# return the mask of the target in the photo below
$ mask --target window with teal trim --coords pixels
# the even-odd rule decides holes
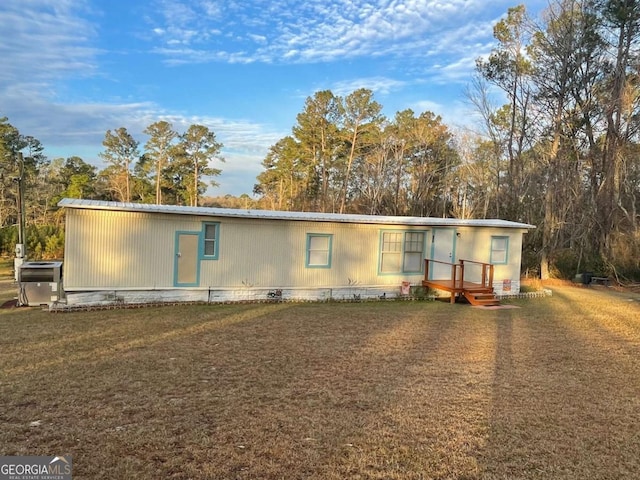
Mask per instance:
[[[508,255],[509,237],[505,236],[492,236],[491,241],[491,250],[490,263],[495,264],[508,264]]]
[[[409,273],[418,273],[422,272],[422,266],[424,259],[424,232],[408,232],[404,234],[404,262],[402,266],[402,271]]]
[[[205,223],[203,226],[202,239],[203,243],[202,248],[202,257],[206,259],[217,259],[219,250],[219,223]]]
[[[419,231],[381,231],[380,266],[380,273],[422,273],[423,269],[423,263],[425,256],[425,232]]]
[[[305,263],[307,268],[331,268],[332,235],[326,234],[307,234],[306,253],[306,259]]]

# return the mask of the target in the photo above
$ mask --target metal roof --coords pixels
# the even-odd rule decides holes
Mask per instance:
[[[534,229],[534,225],[497,219],[463,219],[424,217],[367,215],[308,212],[301,212],[239,209],[146,204],[63,198],[58,204],[59,207],[82,209],[170,214],[257,219],[322,222],[371,224],[394,225],[460,227],[491,227],[525,229]]]

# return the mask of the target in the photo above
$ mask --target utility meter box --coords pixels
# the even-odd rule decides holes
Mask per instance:
[[[45,304],[51,304],[58,301],[63,297],[62,284],[62,262],[56,261],[43,261],[41,262],[25,262],[19,267],[18,274],[18,306],[39,306]]]

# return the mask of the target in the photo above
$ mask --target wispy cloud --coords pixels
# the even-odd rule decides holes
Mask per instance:
[[[91,23],[86,20],[86,15],[90,13],[89,8],[83,1],[63,0],[32,0],[28,2],[16,2],[8,1],[0,3],[0,29],[2,36],[0,43],[0,55],[3,59],[3,64],[0,70],[0,88],[21,79],[46,82],[72,72],[83,75],[95,74],[95,58],[99,51],[92,47],[90,40],[96,33]]]
[[[174,81],[182,70],[162,66],[192,64],[232,64],[236,65],[253,64],[247,70],[260,73],[262,64],[278,66],[269,72],[296,72],[300,70],[322,72],[289,84],[286,97],[274,94],[275,110],[287,109],[296,92],[312,96],[311,88],[328,89],[345,96],[359,88],[370,88],[376,95],[403,98],[402,102],[414,102],[414,111],[452,112],[450,106],[432,101],[416,102],[429,94],[402,95],[412,88],[467,81],[476,58],[491,50],[492,27],[498,15],[514,3],[510,0],[287,0],[152,0],[131,3],[122,22],[112,23],[119,13],[120,2],[97,2],[93,0],[0,0],[0,54],[4,60],[0,75],[0,116],[6,116],[20,131],[41,140],[48,151],[82,155],[86,161],[96,162],[106,130],[125,126],[142,144],[146,139],[142,132],[148,125],[160,119],[169,120],[179,132],[198,122],[211,128],[225,146],[223,154],[227,159],[220,182],[225,187],[225,178],[238,180],[257,174],[268,147],[288,133],[276,127],[243,118],[232,118],[236,110],[227,110],[227,116],[197,116],[176,106],[167,107],[161,90],[200,84]],[[127,57],[149,65],[149,78],[127,68],[131,63],[118,61]],[[191,68],[190,75],[211,76],[211,68]],[[340,62],[342,76],[328,70]],[[161,83],[175,74],[170,88]],[[545,4],[547,0],[529,0],[526,4]],[[252,179],[242,188],[249,192]],[[362,62],[373,68],[358,69]]]
[[[352,79],[336,83],[330,87],[333,93],[343,96],[347,95],[358,89],[363,88],[369,89],[377,94],[386,95],[396,90],[398,90],[406,86],[407,82],[384,77],[369,77],[367,78]]]
[[[6,2],[0,3],[0,30],[4,39],[0,43],[0,53],[5,60],[0,71],[0,116],[9,115],[9,119],[20,131],[38,138],[52,157],[61,152],[83,155],[85,160],[100,165],[98,154],[106,131],[123,126],[143,145],[147,137],[142,133],[149,124],[162,119],[172,122],[176,131],[183,132],[192,124],[203,124],[213,130],[224,145],[223,155],[227,160],[220,181],[227,190],[240,187],[224,183],[239,181],[243,174],[256,175],[269,146],[286,134],[268,126],[248,120],[176,114],[151,101],[77,101],[70,103],[60,100],[60,84],[65,79],[105,74],[99,70],[98,56],[103,52],[92,46],[97,35],[96,26],[86,19],[93,15],[100,16],[99,12],[91,10],[90,5],[83,0],[32,0],[26,3]],[[189,46],[196,37],[202,38],[202,31],[182,29],[178,32],[175,27],[168,25],[157,29],[156,35],[178,35],[170,38],[181,46],[171,51],[181,51],[184,56],[198,55]],[[187,25],[196,19],[191,9],[173,2],[166,5],[165,13],[181,24]],[[201,13],[209,19],[215,18],[219,11],[219,4],[212,1],[200,1]],[[225,62],[242,53],[233,52],[222,57]],[[212,37],[221,33],[210,30],[208,34]],[[207,61],[217,60],[214,53]]]
[[[423,57],[444,53],[451,54],[486,41],[491,35],[490,22],[495,19],[477,18],[486,6],[485,0],[381,0],[375,3],[368,0],[308,0],[304,2],[275,2],[260,0],[249,2],[220,2],[215,4],[214,15],[205,15],[205,2],[197,0],[183,2],[176,6],[175,2],[161,0],[159,14],[150,23],[150,29],[157,32],[155,52],[165,57],[168,63],[199,63],[216,61],[282,63],[325,62],[365,56],[393,55],[403,57]],[[214,38],[210,31],[218,31],[220,35]],[[175,47],[188,44],[188,49]]]
[[[430,112],[441,117],[444,124],[454,131],[457,130],[472,129],[477,127],[478,116],[476,111],[470,103],[463,95],[458,98],[444,103],[431,100],[422,100],[415,103],[409,107],[418,115],[426,112]]]
[[[97,35],[95,27],[87,18],[95,14],[84,0],[31,0],[27,2],[0,2],[0,30],[2,34],[0,53],[4,63],[0,71],[0,116],[8,115],[11,122],[22,132],[36,136],[46,145],[49,141],[74,143],[83,141],[92,136],[94,112],[100,110],[100,116],[107,117],[113,114],[113,107],[102,106],[95,108],[91,105],[65,105],[58,101],[60,81],[70,78],[86,78],[97,74],[99,49],[93,47],[93,40]],[[133,107],[124,105],[115,108],[128,111]]]
[[[182,134],[191,124],[201,124],[210,128],[224,145],[224,154],[231,158],[240,155],[253,159],[251,168],[255,169],[266,154],[268,146],[273,144],[287,133],[259,123],[241,119],[232,119],[209,116],[181,115],[170,112],[151,102],[139,102],[111,104],[105,103],[88,103],[66,104],[52,102],[31,91],[17,89],[7,99],[7,108],[17,113],[9,120],[22,132],[37,132],[37,136],[45,146],[56,148],[72,145],[81,145],[99,147],[107,130],[125,126],[132,135],[143,145],[147,138],[143,133],[147,126],[159,120],[164,120],[173,124],[175,130]],[[230,170],[246,168],[230,162],[227,166]],[[92,161],[97,160],[97,156],[85,160]],[[38,112],[37,116],[29,112]]]

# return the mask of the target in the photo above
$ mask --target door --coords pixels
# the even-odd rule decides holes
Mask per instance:
[[[174,286],[199,286],[199,242],[200,236],[198,232],[176,232],[175,251],[174,276]]]
[[[455,229],[443,228],[434,228],[432,232],[431,259],[440,262],[455,263],[455,245],[456,233]],[[431,263],[429,270],[429,280],[451,280],[451,266],[438,263]]]

